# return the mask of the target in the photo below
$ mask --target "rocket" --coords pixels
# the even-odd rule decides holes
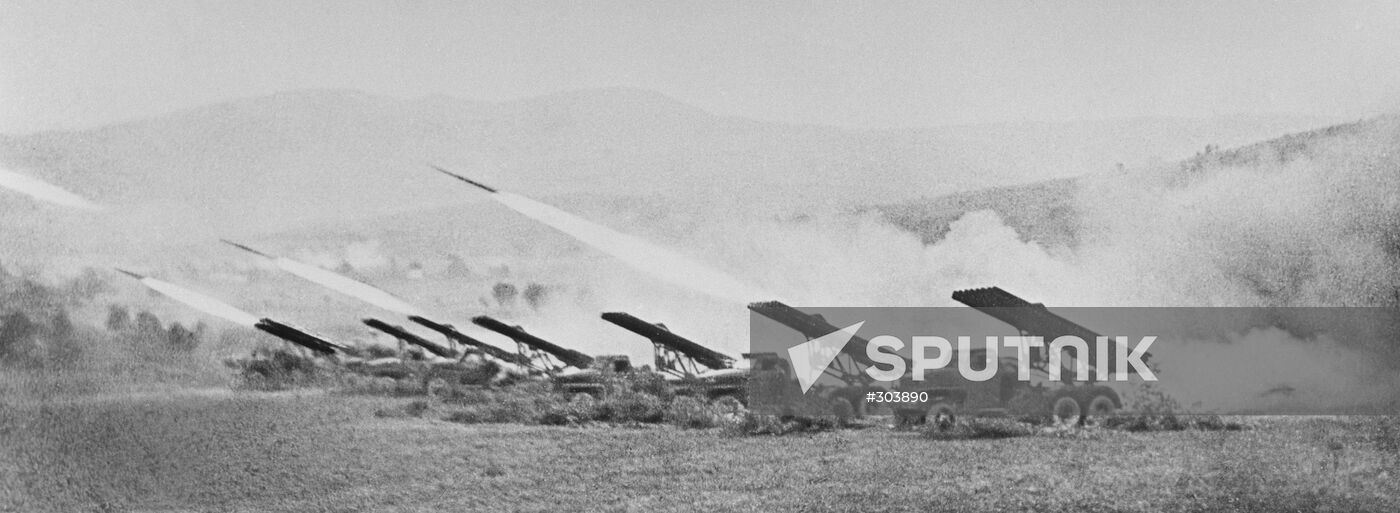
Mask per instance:
[[[430,167],[442,173],[482,189],[490,193],[497,193],[498,190],[482,183],[457,174],[435,165],[429,164]]]
[[[512,339],[516,342],[537,351],[542,351],[554,357],[566,365],[581,369],[587,369],[593,366],[593,358],[580,352],[559,346],[527,332],[517,326],[512,326],[488,316],[483,315],[472,318],[472,323]]]
[[[445,358],[454,358],[455,356],[451,350],[443,347],[407,331],[400,326],[392,325],[374,318],[366,318],[361,321],[366,325],[390,335],[398,339],[413,345],[418,346],[438,356]]]
[[[487,354],[496,359],[509,363],[526,367],[530,366],[530,360],[520,355],[476,339],[460,332],[454,327],[450,325],[436,322],[421,316],[409,316],[410,320],[418,324],[433,330],[459,343]]]
[[[117,271],[127,275],[139,281],[145,279],[145,276],[123,269],[114,267],[113,269]]]
[[[262,318],[255,324],[255,328],[284,340],[325,355],[332,355],[339,351],[344,351],[346,347],[287,324],[267,318]]]
[[[256,250],[245,245],[241,244],[225,239],[219,239],[219,241],[237,248],[262,257],[270,259],[276,259],[273,256]]]
[[[221,239],[226,244],[259,256],[269,260],[280,269],[321,286],[355,298],[383,309],[407,315],[416,315],[421,311],[415,306],[381,289],[340,274],[318,267],[287,258],[260,252],[248,246],[227,240]]]

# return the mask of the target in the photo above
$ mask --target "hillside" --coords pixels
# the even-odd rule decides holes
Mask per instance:
[[[1125,174],[1099,173],[968,191],[872,206],[869,210],[877,211],[896,225],[918,235],[926,243],[936,242],[946,234],[949,224],[967,212],[979,210],[994,210],[1025,239],[1047,245],[1076,246],[1080,232],[1079,203],[1094,200],[1082,196],[1086,182],[1097,183],[1122,179],[1139,180],[1145,189],[1159,185],[1184,186],[1192,180],[1234,168],[1263,168],[1284,166],[1342,152],[1355,151],[1354,157],[1379,164],[1390,156],[1385,152],[1371,152],[1373,144],[1400,141],[1400,116],[1387,116],[1298,132],[1279,137],[1225,149],[1213,144],[1178,162],[1162,163]],[[1392,246],[1400,248],[1400,242],[1390,242]]]
[[[81,234],[64,246],[106,250],[111,244],[160,245],[200,240],[215,234],[239,236],[280,231],[338,220],[354,220],[470,201],[470,196],[426,169],[427,161],[449,166],[498,186],[541,197],[572,193],[610,196],[659,195],[698,203],[740,200],[750,209],[780,212],[879,203],[1110,169],[1119,161],[1133,167],[1155,158],[1181,158],[1203,145],[1244,143],[1321,123],[1315,118],[1223,118],[1211,120],[1156,119],[1007,126],[965,126],[915,130],[865,131],[771,123],[713,115],[651,91],[602,88],[499,103],[480,103],[439,96],[400,100],[341,90],[310,90],[245,99],[89,130],[0,136],[0,165],[38,175],[112,207],[100,220],[67,219],[19,201],[0,204],[8,223],[33,231],[75,231]]]

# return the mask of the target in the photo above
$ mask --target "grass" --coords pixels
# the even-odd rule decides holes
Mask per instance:
[[[425,416],[377,417],[378,410],[431,412],[414,399],[341,396],[331,394],[242,392],[8,403],[0,411],[0,511],[324,511],[553,510],[650,511],[732,510],[773,511],[1035,510],[1040,511],[1272,511],[1285,504],[1296,510],[1395,511],[1397,506],[1395,421],[1370,418],[1267,419],[1248,431],[1115,432],[1099,439],[1031,436],[1001,439],[931,440],[918,433],[884,429],[840,430],[783,436],[731,436],[721,429],[687,429],[664,425],[645,428],[460,424]]]

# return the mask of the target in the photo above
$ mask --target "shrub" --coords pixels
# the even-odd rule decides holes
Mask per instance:
[[[387,408],[380,408],[375,410],[374,415],[377,418],[403,418],[407,416],[405,411],[400,408],[385,407]]]
[[[482,474],[487,477],[500,477],[505,475],[506,471],[504,467],[494,460],[489,460],[483,467]]]
[[[325,369],[318,366],[314,357],[299,355],[283,348],[256,352],[252,358],[235,360],[225,362],[237,370],[242,386],[258,390],[282,390],[295,387],[323,385],[336,376],[334,369]]]
[[[745,436],[768,435],[778,436],[797,433],[813,433],[833,430],[838,427],[838,422],[835,418],[823,417],[794,416],[788,415],[782,416],[758,414],[748,412],[738,422],[726,425],[724,433],[734,436]]]
[[[936,426],[929,426],[923,433],[926,438],[938,440],[973,439],[1000,439],[1034,435],[1039,431],[1035,426],[1014,419],[1004,418],[973,418],[963,422],[959,422],[947,429],[941,429]]]
[[[424,416],[432,409],[432,405],[428,401],[420,400],[415,400],[407,405],[404,409],[407,415],[420,418]]]
[[[712,428],[722,425],[722,420],[709,405],[694,397],[683,396],[675,398],[666,409],[664,420],[670,424],[685,428],[698,429]]]
[[[1103,427],[1111,429],[1133,432],[1160,431],[1180,431],[1190,429],[1206,431],[1237,431],[1248,427],[1237,421],[1226,421],[1219,416],[1214,414],[1194,415],[1181,415],[1177,413],[1181,408],[1179,402],[1158,388],[1152,383],[1144,383],[1139,389],[1128,409],[1132,413],[1123,413],[1103,420]]]
[[[381,408],[374,411],[374,416],[380,418],[405,418],[409,417],[418,418],[422,418],[429,415],[435,408],[429,401],[421,400],[416,400],[402,406]]]
[[[538,423],[546,425],[579,425],[593,420],[598,416],[596,405],[587,401],[575,401],[566,403],[562,402],[550,405],[544,413],[539,416]]]
[[[445,420],[458,423],[469,424],[485,423],[489,421],[485,408],[475,407],[469,407],[454,410],[443,418]]]
[[[664,420],[666,409],[662,401],[654,395],[644,392],[624,392],[612,394],[597,403],[593,420],[617,423],[659,423]]]

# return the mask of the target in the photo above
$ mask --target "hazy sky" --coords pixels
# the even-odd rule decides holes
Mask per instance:
[[[575,88],[622,85],[656,90],[714,112],[766,119],[863,127],[914,126],[1007,121],[1047,121],[1152,115],[1199,116],[1245,113],[1288,113],[1354,117],[1400,108],[1400,2],[1020,2],[690,2],[350,1],[235,1],[95,2],[0,0],[0,133],[89,126],[228,99],[300,88],[349,88],[404,98],[439,93],[468,99],[501,100]]]

